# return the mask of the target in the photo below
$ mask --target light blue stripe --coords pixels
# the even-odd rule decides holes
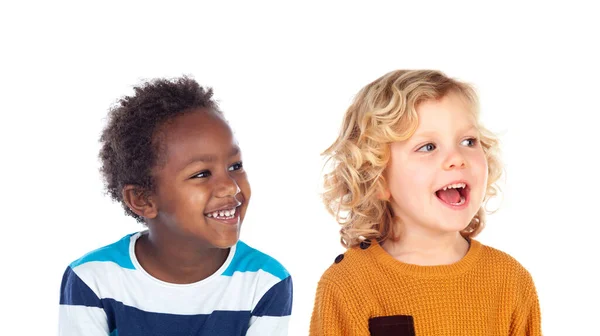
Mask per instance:
[[[116,329],[114,329],[110,334],[109,336],[118,336],[118,330]]]
[[[276,260],[268,255],[248,246],[243,241],[238,241],[236,248],[235,254],[231,263],[222,275],[227,276],[232,276],[234,272],[255,272],[259,270],[265,271],[282,280],[288,277],[289,275],[288,271]]]
[[[88,253],[79,259],[70,264],[71,268],[74,268],[88,262],[97,261],[102,261],[113,262],[119,265],[120,267],[128,269],[135,269],[130,257],[129,253],[130,239],[133,234],[129,234],[118,241],[114,243],[98,249]]]

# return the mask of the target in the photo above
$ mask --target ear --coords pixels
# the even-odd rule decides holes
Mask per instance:
[[[150,219],[157,217],[157,208],[156,204],[148,194],[148,192],[144,190],[140,187],[135,185],[125,185],[122,190],[122,196],[124,201],[132,212],[133,212],[139,216]]]
[[[390,189],[384,188],[385,189],[378,194],[378,199],[384,201],[388,201],[391,196],[391,194],[389,190]]]

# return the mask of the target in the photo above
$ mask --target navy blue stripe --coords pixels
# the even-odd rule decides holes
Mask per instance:
[[[291,315],[291,311],[293,298],[293,285],[291,276],[288,277],[278,283],[269,289],[269,290],[260,300],[252,313],[253,316],[286,316]]]
[[[102,299],[102,303],[105,312],[107,316],[107,322],[109,331],[118,335],[117,324],[117,320],[119,309],[116,309],[116,307],[121,307],[125,305],[122,302],[111,299]]]
[[[77,305],[102,308],[102,304],[100,300],[97,296],[78,276],[72,269],[71,267],[67,267],[66,271],[64,272],[61,284],[60,300],[60,304],[71,305]]]
[[[246,334],[248,328],[251,315],[249,311],[215,311],[210,314],[182,315],[148,312],[124,304],[113,299],[102,299],[102,303],[107,314],[109,330],[113,332],[117,330],[118,335],[142,336],[153,335],[186,336],[192,335],[199,336],[242,336]]]

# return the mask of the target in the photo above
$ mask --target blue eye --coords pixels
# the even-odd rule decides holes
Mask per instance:
[[[230,166],[228,170],[231,171],[235,171],[240,170],[244,167],[243,166],[242,162],[237,162]]]
[[[470,147],[473,147],[477,145],[478,141],[476,138],[468,138],[470,139],[466,139],[461,142],[462,145]]]
[[[427,144],[419,148],[417,151],[424,152],[428,152],[432,151],[436,149],[436,146],[434,144],[430,143]]]
[[[210,171],[202,171],[198,173],[193,176],[193,178],[205,178],[211,176],[211,175]]]

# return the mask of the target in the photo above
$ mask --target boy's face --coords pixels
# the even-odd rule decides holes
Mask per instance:
[[[220,116],[206,109],[198,109],[175,118],[164,126],[158,134],[160,147],[159,164],[153,171],[156,183],[156,191],[153,196],[157,209],[157,216],[154,220],[160,227],[161,234],[172,234],[185,239],[196,239],[210,247],[225,248],[233,246],[239,239],[240,228],[252,193],[242,164],[241,152],[229,126]]]
[[[416,107],[419,120],[419,125],[412,137],[405,141],[393,143],[391,147],[391,159],[385,172],[391,197],[390,201],[395,214],[401,221],[403,230],[415,230],[437,234],[442,233],[457,232],[464,229],[470,222],[482,204],[486,191],[488,175],[488,166],[482,147],[478,140],[478,132],[474,117],[469,110],[469,106],[457,94],[450,94],[440,100],[423,102]]]

